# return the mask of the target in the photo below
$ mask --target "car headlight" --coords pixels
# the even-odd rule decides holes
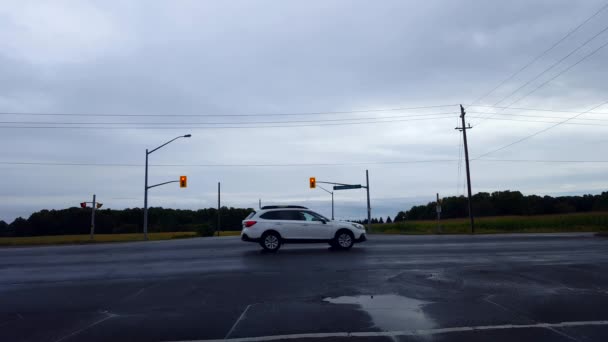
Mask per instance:
[[[352,226],[357,229],[364,230],[365,230],[365,227],[359,224],[353,223],[352,222]]]

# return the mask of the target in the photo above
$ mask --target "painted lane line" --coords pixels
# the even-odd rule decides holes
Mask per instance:
[[[246,317],[246,314],[249,309],[251,306],[251,304],[249,304],[244,310],[239,317],[235,322],[224,338],[224,340],[229,338],[228,337],[234,332],[235,329],[244,317]]]
[[[352,337],[387,337],[410,336],[429,335],[462,332],[509,329],[520,329],[543,328],[549,329],[553,328],[587,326],[601,326],[608,325],[608,320],[601,320],[599,321],[579,321],[555,323],[542,323],[519,325],[508,324],[502,325],[477,326],[427,329],[404,331],[359,332],[343,332],[321,333],[305,333],[299,334],[277,335],[250,337],[241,338],[194,340],[174,341],[175,342],[212,342],[219,341],[250,342],[313,338],[329,338]]]

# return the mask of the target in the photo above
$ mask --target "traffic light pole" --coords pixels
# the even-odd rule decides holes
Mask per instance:
[[[218,203],[217,222],[217,235],[219,238],[220,234],[220,213],[221,208],[220,195],[220,182],[218,182]]]
[[[368,221],[367,219],[368,227],[371,233],[371,211],[370,200],[369,181],[369,174],[367,169],[366,172],[366,182],[367,202],[367,213]]]
[[[90,239],[93,240],[94,239],[95,221],[96,202],[96,196],[97,195],[93,194],[92,209],[91,220],[90,235]]]
[[[145,165],[145,184],[144,205],[144,220],[143,224],[144,240],[148,240],[148,233],[147,229],[148,223],[148,188],[149,190],[148,183],[148,157],[149,153],[147,148],[146,150]]]
[[[144,240],[148,240],[148,190],[151,188],[170,183],[177,182],[179,181],[174,181],[153,185],[155,186],[148,186],[148,156],[152,153],[159,149],[176,140],[180,138],[190,138],[192,134],[186,134],[188,135],[179,136],[161,145],[150,151],[146,148],[145,169],[145,182],[144,205],[144,218],[143,222]]]
[[[321,181],[316,181],[316,178],[312,177],[310,179],[310,188],[316,188],[316,184],[330,184],[334,185],[333,190],[341,190],[356,189],[365,188],[367,195],[367,225],[371,230],[371,207],[370,203],[369,180],[369,173],[366,169],[366,187],[359,184],[348,184],[331,182]],[[333,218],[333,192],[332,195],[332,220]],[[328,192],[330,192],[322,188],[320,188]]]

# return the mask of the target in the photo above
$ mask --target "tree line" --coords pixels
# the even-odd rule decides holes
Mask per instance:
[[[88,234],[90,230],[91,218],[91,208],[84,208],[73,207],[68,209],[56,210],[42,210],[34,213],[27,219],[19,217],[9,224],[0,220],[0,236],[31,236],[54,235]],[[148,232],[155,232],[196,231],[203,235],[209,235],[217,228],[217,208],[211,208],[195,210],[168,209],[160,207],[153,207],[148,210]],[[95,230],[96,234],[142,233],[143,229],[143,209],[137,208],[119,210],[107,209],[97,209],[95,215]],[[254,209],[233,208],[221,207],[220,212],[220,230],[240,230],[242,220]]]
[[[553,197],[549,196],[525,195],[518,191],[498,191],[493,193],[481,192],[472,196],[473,215],[477,217],[486,216],[527,215],[539,215],[573,213],[597,211],[608,211],[608,192],[603,192],[598,195],[568,196]],[[468,216],[468,202],[466,197],[462,196],[445,198],[441,200],[441,218],[460,218]],[[414,206],[406,211],[400,211],[394,219],[395,222],[407,220],[428,220],[436,218],[436,202],[430,202],[425,205]]]
[[[518,191],[499,191],[494,193],[480,192],[472,197],[473,212],[475,216],[538,215],[601,211],[608,211],[608,191],[597,195],[569,196],[556,197],[531,195],[526,196]],[[59,210],[42,210],[34,213],[27,219],[19,217],[9,224],[0,220],[0,236],[26,236],[88,234],[90,230],[91,208],[71,208]],[[168,209],[160,207],[149,208],[148,232],[195,231],[202,235],[208,235],[217,229],[217,208],[193,210]],[[96,210],[96,234],[139,233],[143,232],[143,209],[137,208],[119,210],[101,209]],[[414,206],[406,211],[400,211],[394,219],[372,218],[371,223],[378,224],[397,222],[408,220],[430,220],[436,218],[436,202],[430,202],[425,205]],[[254,210],[250,208],[221,207],[220,212],[220,230],[240,230],[242,220]],[[461,218],[469,216],[467,198],[463,196],[445,197],[441,202],[442,218]],[[367,224],[367,219],[352,221]]]

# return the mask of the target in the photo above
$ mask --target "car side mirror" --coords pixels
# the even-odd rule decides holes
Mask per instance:
[[[325,224],[328,222],[325,220],[321,220],[322,223]]]

